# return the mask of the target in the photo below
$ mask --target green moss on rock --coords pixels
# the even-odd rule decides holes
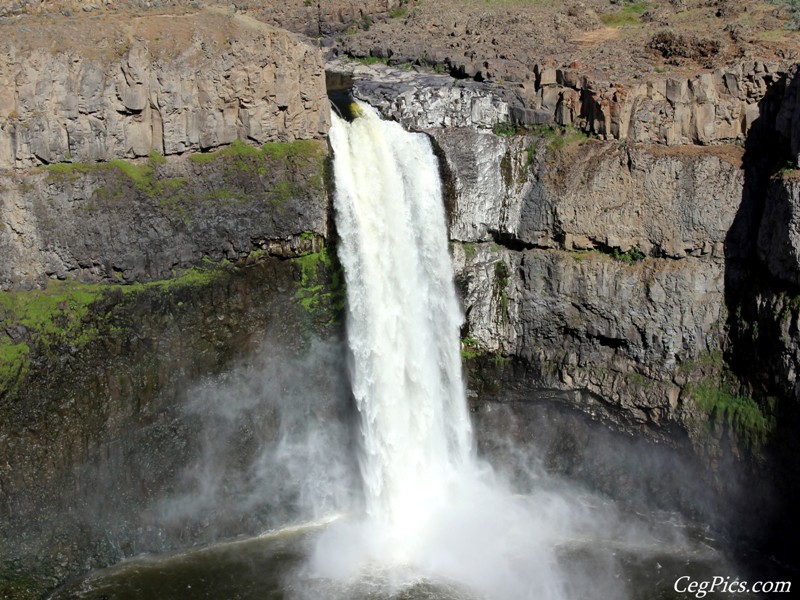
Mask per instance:
[[[0,598],[4,600],[37,600],[42,597],[45,591],[43,586],[28,578],[7,572],[0,575]]]
[[[757,448],[764,445],[774,427],[774,419],[763,411],[761,406],[752,398],[748,396],[736,394],[731,390],[714,383],[712,380],[707,379],[695,384],[688,384],[685,392],[694,400],[696,407],[709,416],[717,427],[726,424],[750,448]]]
[[[44,289],[22,291],[0,292],[0,391],[0,395],[15,391],[24,380],[31,367],[31,361],[37,357],[57,355],[62,352],[76,353],[98,336],[113,330],[113,325],[102,311],[93,311],[93,305],[115,294],[130,295],[152,290],[167,292],[176,288],[208,285],[221,275],[221,269],[216,265],[206,269],[193,268],[178,276],[165,280],[127,285],[86,283],[75,281],[50,281]]]
[[[321,251],[307,254],[291,260],[297,265],[299,272],[299,286],[294,296],[306,312],[317,321],[326,326],[331,326],[340,320],[346,304],[346,296],[344,274],[336,255],[324,246]]]

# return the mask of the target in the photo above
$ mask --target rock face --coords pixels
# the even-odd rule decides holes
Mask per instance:
[[[333,451],[297,462],[291,445],[280,465],[262,459],[275,456],[289,425],[346,421],[348,398],[334,311],[335,260],[323,250],[331,210],[325,187],[322,143],[296,141],[324,137],[329,122],[321,52],[231,9],[191,16],[173,15],[105,23],[87,38],[71,21],[43,20],[24,36],[4,23],[0,76],[0,253],[2,382],[13,382],[0,391],[0,573],[32,572],[41,591],[69,575],[134,554],[253,531],[306,513],[292,503],[306,491],[271,481],[295,482],[298,471],[322,481],[341,472]],[[797,157],[797,68],[753,59],[701,74],[654,74],[649,81],[614,82],[518,55],[484,61],[431,47],[431,59],[459,77],[504,80],[493,84],[383,67],[354,67],[354,94],[406,126],[431,135],[444,167],[453,254],[466,317],[463,339],[480,441],[518,418],[515,442],[546,434],[528,416],[537,400],[641,438],[644,456],[655,443],[692,460],[691,476],[724,493],[729,490],[722,464],[755,454],[732,425],[713,430],[715,409],[703,409],[692,389],[734,374],[762,418],[772,396],[780,398],[781,434],[788,439],[798,418],[785,400],[798,399],[798,299],[788,292],[799,282],[796,177],[787,175],[771,183],[755,257],[731,233],[757,188],[749,179],[748,154],[737,146],[763,122],[770,133],[780,129]],[[292,2],[274,9],[275,22],[319,35],[333,22],[366,28],[370,11],[397,8],[398,2]],[[774,480],[800,481],[795,470],[746,470],[751,513],[758,514]],[[19,311],[18,303],[42,298],[55,281],[98,296],[54,296],[51,320],[40,322]],[[204,259],[222,263],[220,277],[194,285],[152,282],[203,264]],[[394,61],[375,29],[345,44]],[[597,15],[578,8],[555,28],[599,28]],[[220,483],[201,476],[207,467],[224,474]],[[594,452],[588,436],[573,430],[587,453]],[[329,449],[351,444],[337,430]],[[332,341],[322,349],[310,340],[316,335]],[[310,314],[320,303],[329,305],[325,316]],[[63,40],[57,53],[43,41]],[[532,126],[524,134],[508,124]],[[505,23],[522,18],[511,10]]]
[[[526,152],[536,141],[529,138],[500,138],[484,132],[441,130],[432,132],[456,181],[451,227],[458,277],[465,295],[466,331],[485,350],[524,359],[541,371],[539,385],[549,389],[583,389],[625,410],[629,420],[655,425],[680,420],[681,365],[720,350],[722,328],[727,318],[724,290],[724,242],[742,198],[743,174],[733,158],[741,154],[736,148],[719,154],[586,143],[556,150],[539,147]],[[481,152],[483,169],[471,169]]]
[[[706,255],[722,258],[724,241],[742,197],[744,175],[741,169],[742,151],[735,147],[665,149],[653,146],[604,144],[578,137],[557,150],[549,149],[546,140],[532,136],[499,137],[487,132],[464,130],[437,130],[430,132],[443,151],[448,166],[455,179],[457,200],[452,216],[451,237],[466,242],[488,241],[495,236],[509,237],[530,246],[571,250],[618,249],[624,252],[635,248],[650,256],[675,258]]]
[[[326,186],[328,104],[320,52],[292,35],[240,15],[210,11],[197,14],[89,21],[41,17],[33,31],[25,24],[0,23],[0,250],[0,570],[0,595],[39,597],[66,577],[146,551],[163,551],[278,526],[296,518],[310,518],[313,490],[299,482],[316,470],[347,476],[346,468],[307,453],[278,451],[279,444],[306,444],[310,409],[326,423],[345,423],[349,397],[343,380],[335,292],[340,278],[328,250],[330,203]],[[345,430],[326,428],[328,448],[348,445]],[[228,480],[196,478],[205,468],[232,475]],[[312,502],[336,502],[331,494]],[[327,476],[317,471],[315,486]]]
[[[535,79],[521,88],[517,85],[479,85],[446,77],[419,76],[399,70],[374,66],[370,70],[356,69],[355,94],[381,109],[385,115],[414,128],[442,126],[469,126],[490,127],[496,123],[507,121],[524,126],[550,124],[575,127],[602,139],[655,144],[675,145],[743,142],[749,130],[767,108],[762,104],[768,89],[774,84],[783,85],[789,65],[781,63],[766,64],[756,62],[700,74],[690,78],[652,78],[645,83],[613,84],[581,75],[578,71],[534,66]],[[446,99],[453,107],[454,115],[441,106]],[[477,106],[479,119],[472,116],[472,106]],[[362,80],[368,72],[371,83]]]
[[[545,140],[522,137],[500,138],[484,131],[438,130],[432,133],[455,180],[451,230],[457,277],[463,293],[466,318],[464,332],[481,350],[523,360],[535,374],[529,381],[530,389],[582,393],[576,404],[660,438],[673,424],[684,423],[694,410],[684,392],[692,366],[720,355],[724,347],[728,309],[726,297],[726,257],[726,239],[742,202],[744,179],[738,147],[701,152],[694,149],[671,150],[646,146],[623,146],[587,142],[555,149]]]
[[[540,128],[504,137],[479,129],[436,128],[427,130],[440,152],[449,191],[450,237],[466,319],[462,332],[475,413],[495,411],[490,402],[507,403],[524,423],[527,403],[549,402],[581,410],[592,418],[695,457],[689,460],[727,504],[715,517],[707,508],[691,508],[740,532],[765,536],[779,548],[782,528],[798,528],[789,499],[797,497],[800,478],[793,456],[798,447],[790,432],[800,420],[797,409],[797,287],[800,273],[796,216],[799,199],[795,170],[769,178],[774,169],[787,163],[779,139],[793,136],[794,88],[777,79],[758,104],[759,122],[743,148],[738,145],[680,146],[600,142],[566,129]],[[763,519],[736,530],[756,505]],[[749,422],[725,412],[724,402],[736,404],[734,411],[747,411]],[[541,439],[534,429],[520,423],[536,445]],[[729,425],[719,425],[726,413]]]
[[[0,580],[5,594],[21,581],[20,597],[39,597],[64,579],[145,552],[160,552],[266,530],[296,520],[312,519],[315,506],[336,506],[339,479],[355,476],[341,460],[350,441],[344,428],[349,408],[349,388],[340,374],[346,370],[338,329],[319,326],[295,297],[304,291],[300,281],[314,271],[314,285],[330,285],[326,273],[309,256],[293,260],[261,256],[255,264],[219,267],[210,278],[147,286],[117,286],[98,296],[82,317],[87,340],[53,337],[30,349],[39,353],[20,390],[0,392],[0,500]],[[86,291],[79,288],[76,296],[65,298],[54,322],[77,319],[76,303]],[[313,441],[326,449],[327,458],[307,451]],[[3,329],[20,326],[7,320],[3,304]]]
[[[759,231],[758,244],[759,255],[774,276],[793,285],[800,285],[800,178],[787,176],[771,182]]]
[[[417,130],[439,127],[477,127],[486,128],[509,120],[509,105],[502,90],[473,82],[461,82],[444,75],[428,74],[389,68],[365,67],[342,61],[329,62],[326,68],[330,71],[351,74],[353,78],[353,95],[375,107],[387,118],[400,122],[406,129]]]
[[[638,85],[618,86],[596,82],[568,70],[538,69],[535,99],[527,110],[518,112],[518,120],[524,123],[531,122],[531,110],[548,112],[557,124],[574,125],[605,138],[671,145],[693,143],[704,144],[742,140],[760,114],[759,105],[768,88],[785,74],[786,66],[778,64],[744,63],[732,69],[722,69],[688,78],[672,78],[656,79]]]
[[[0,95],[0,168],[23,167],[71,160],[96,161],[146,156],[155,150],[166,155],[213,148],[243,138],[258,143],[323,137],[329,125],[329,112],[320,53],[285,31],[275,29],[249,18],[208,12],[199,15],[150,17],[138,31],[135,18],[127,30],[119,21],[106,38],[96,39],[100,32],[91,33],[86,45],[98,44],[93,53],[70,48],[57,53],[48,48],[9,45],[0,56],[0,80],[4,81]],[[74,35],[66,26],[53,25],[50,33],[56,40]]]
[[[399,8],[405,3],[400,0],[293,0],[279,3],[272,3],[266,10],[261,2],[245,2],[237,2],[237,7],[251,11],[260,20],[288,30],[314,37],[325,35],[329,36],[349,30],[369,29],[373,22],[384,20],[388,17],[391,11]]]
[[[777,129],[780,133],[790,144],[790,151],[794,160],[795,167],[800,169],[800,65],[796,65],[789,70],[784,96],[779,113],[777,117]]]
[[[432,100],[444,83],[423,75],[427,91],[416,91],[413,74],[378,76],[379,84],[364,83],[365,71],[355,72],[354,92],[376,104],[386,114],[430,134],[439,149],[449,192],[450,233],[466,315],[464,331],[473,353],[493,353],[511,360],[520,359],[534,375],[526,381],[531,394],[544,390],[569,396],[576,405],[659,438],[676,440],[669,431],[676,425],[690,435],[697,450],[703,447],[700,415],[691,387],[721,376],[727,368],[722,356],[730,351],[729,324],[737,304],[735,287],[755,245],[749,224],[759,216],[752,206],[761,190],[754,175],[755,143],[701,146],[707,142],[740,139],[758,125],[759,140],[792,135],[794,81],[773,65],[750,64],[681,81],[655,80],[641,86],[636,99],[616,92],[616,101],[603,104],[606,116],[635,105],[640,107],[646,128],[633,131],[633,108],[614,130],[605,117],[586,129],[626,143],[601,142],[567,128],[544,126],[501,137],[487,130],[492,123],[471,121],[462,103],[452,116],[438,110]],[[761,224],[760,254],[775,275],[795,283],[792,223],[794,186],[773,184]],[[563,98],[563,86],[578,90],[584,104],[591,98],[588,80],[556,70],[538,77],[537,90],[556,89],[554,111]],[[474,87],[492,104],[507,107],[511,120],[520,105],[494,88]],[[706,134],[687,133],[685,115],[692,114],[693,128],[705,106],[712,123]],[[450,122],[451,126],[429,127],[421,116],[433,105],[434,124]],[[736,130],[725,134],[717,125],[724,122]],[[586,103],[576,114],[587,118]],[[555,117],[556,123],[576,123]],[[392,101],[392,92],[404,101]]]
[[[236,261],[256,250],[266,250],[269,254],[292,256],[300,252],[301,234],[327,235],[328,201],[323,179],[327,148],[322,141],[310,141],[268,145],[268,153],[237,143],[232,150],[202,155],[203,161],[184,158],[114,162],[110,164],[70,163],[49,169],[5,177],[0,202],[0,250],[5,258],[0,269],[0,289],[40,286],[52,278],[115,283],[141,282],[168,278],[207,259]]]

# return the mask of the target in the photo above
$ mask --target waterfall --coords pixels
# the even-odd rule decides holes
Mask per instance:
[[[347,333],[351,356],[352,389],[360,415],[362,444],[359,459],[365,497],[365,516],[337,522],[320,535],[309,562],[312,577],[347,585],[383,577],[389,587],[376,596],[346,591],[336,598],[395,597],[397,590],[423,580],[439,586],[457,586],[460,598],[556,600],[575,596],[563,572],[554,548],[565,540],[591,530],[590,517],[579,501],[542,486],[525,496],[514,495],[506,483],[475,456],[460,363],[459,330],[462,318],[454,287],[440,179],[436,159],[426,136],[407,132],[394,122],[382,121],[371,107],[358,103],[358,117],[349,123],[333,114],[330,139],[334,154],[336,224],[340,235],[339,256],[345,271],[348,299]],[[624,592],[601,589],[600,596],[584,592],[598,587],[595,582],[582,587],[581,597],[624,597]]]
[[[399,124],[381,120],[370,107],[360,106],[360,116],[351,125],[334,115],[330,138],[335,157],[335,212],[340,239],[339,256],[344,268],[348,293],[348,339],[353,360],[351,370],[353,392],[361,416],[363,445],[360,461],[369,516],[397,527],[405,527],[417,521],[420,509],[444,500],[448,482],[471,458],[471,433],[461,374],[459,332],[462,317],[453,285],[443,201],[436,159],[426,136],[404,131]]]

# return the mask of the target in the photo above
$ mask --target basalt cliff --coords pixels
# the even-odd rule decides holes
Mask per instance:
[[[615,22],[626,8],[593,1],[560,10],[470,7],[456,15],[444,4],[387,2],[189,3],[16,3],[1,10],[0,108],[0,591],[4,597],[35,598],[70,576],[144,552],[174,549],[284,525],[323,501],[326,477],[356,477],[338,456],[304,456],[292,433],[303,420],[329,421],[330,447],[347,448],[352,414],[342,340],[343,281],[335,253],[328,132],[331,97],[344,112],[351,98],[366,101],[387,117],[430,137],[440,161],[456,280],[463,304],[462,353],[480,451],[511,472],[535,454],[551,469],[618,498],[682,512],[736,540],[794,561],[786,532],[799,530],[792,509],[800,479],[796,465],[800,353],[800,69],[796,32],[760,45],[754,24],[783,28],[788,15],[764,3],[679,3]],[[683,23],[683,10],[700,17],[726,11],[733,28],[717,46]],[[310,491],[291,481],[302,470],[322,482]],[[668,25],[678,30],[675,39],[655,37]],[[589,64],[591,52],[605,54],[604,64]]]

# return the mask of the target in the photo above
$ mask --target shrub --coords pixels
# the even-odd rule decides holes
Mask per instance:
[[[787,24],[788,28],[796,31],[800,31],[800,0],[771,0],[775,4],[785,5],[789,13],[789,20]]]

